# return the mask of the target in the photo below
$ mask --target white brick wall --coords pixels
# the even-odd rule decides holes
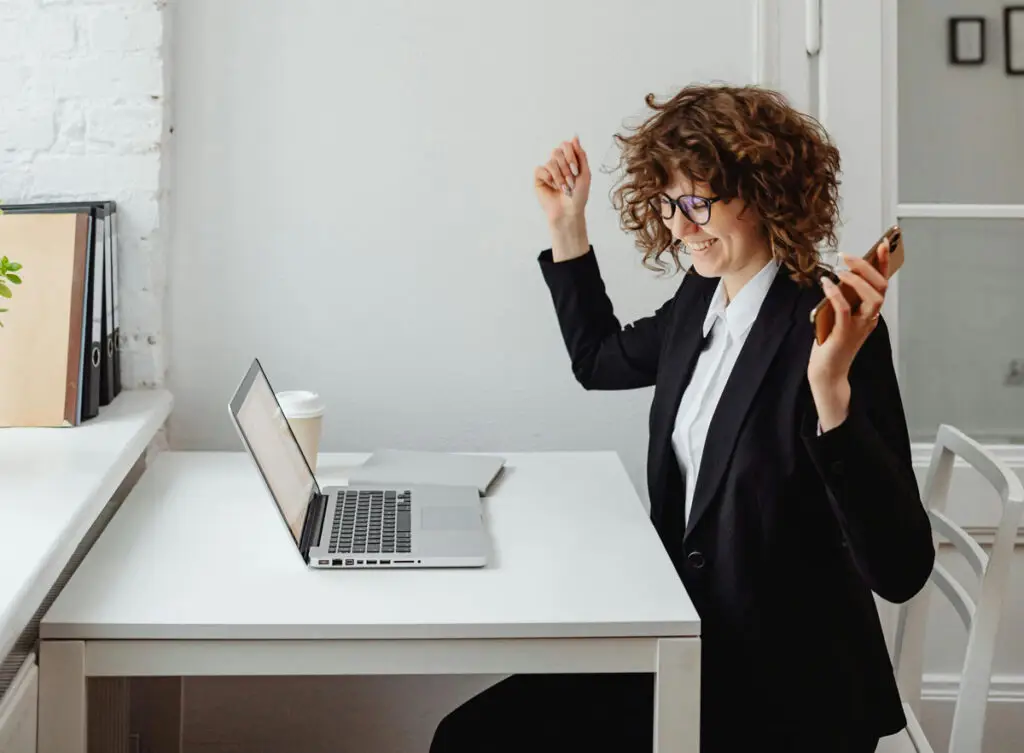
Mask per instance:
[[[170,80],[169,11],[166,0],[0,0],[0,202],[113,199],[119,204],[124,382],[128,388],[162,385],[166,374],[164,313],[170,174]]]

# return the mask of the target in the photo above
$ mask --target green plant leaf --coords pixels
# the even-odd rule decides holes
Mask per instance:
[[[4,313],[8,312],[8,309],[4,308],[0,308],[0,313]]]
[[[0,257],[0,263],[1,263],[6,266],[11,262],[7,256],[2,256],[4,257]]]
[[[11,290],[5,285],[2,283],[0,283],[0,296],[7,298],[11,298],[12,294]]]
[[[10,271],[16,272],[22,269],[22,264],[15,262],[11,262],[13,263],[8,263],[7,268]]]
[[[12,283],[17,284],[21,284],[21,279],[17,274],[8,273],[6,276],[8,280]]]

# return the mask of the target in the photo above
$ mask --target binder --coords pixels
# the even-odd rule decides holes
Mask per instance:
[[[113,322],[113,394],[115,398],[120,393],[122,388],[120,346],[120,330],[119,257],[118,213],[115,202],[109,202],[110,212],[109,218],[111,234],[112,282]]]
[[[108,202],[100,211],[103,217],[102,254],[101,317],[101,343],[100,390],[99,403],[101,407],[109,404],[114,399],[114,346],[113,307],[112,236],[113,212]]]
[[[55,427],[81,424],[80,409],[85,304],[87,297],[90,223],[90,211],[82,210],[77,212],[0,214],[0,257],[6,256],[22,265],[18,272],[21,279],[8,304],[0,344],[0,426]]]
[[[90,352],[90,360],[87,366],[90,376],[83,418],[91,418],[97,416],[102,403],[102,364],[103,342],[102,319],[103,267],[103,242],[105,217],[102,205],[94,208],[95,223],[94,246],[92,254],[93,263],[91,272],[87,327],[92,348]]]
[[[98,415],[101,402],[101,380],[104,350],[102,325],[103,269],[102,240],[105,230],[107,210],[115,204],[111,201],[69,201],[63,202],[29,203],[0,206],[0,211],[7,214],[30,213],[63,213],[88,211],[91,219],[91,228],[89,232],[88,259],[86,267],[86,284],[87,294],[84,302],[83,323],[83,341],[78,418],[79,423]]]

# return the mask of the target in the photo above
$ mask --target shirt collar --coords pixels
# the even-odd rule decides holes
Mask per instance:
[[[724,282],[720,279],[713,296],[703,324],[703,336],[707,336],[717,319],[721,318],[734,340],[745,335],[755,320],[763,302],[779,268],[779,262],[773,258],[750,280],[742,287],[737,295],[727,306]]]

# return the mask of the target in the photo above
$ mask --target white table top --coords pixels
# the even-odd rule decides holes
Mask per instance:
[[[287,639],[595,637],[699,635],[700,621],[615,453],[509,453],[506,474],[483,503],[495,550],[487,568],[414,570],[310,570],[304,565],[250,459],[242,453],[165,452],[158,456],[42,621],[43,638],[94,639]],[[364,455],[323,455],[317,475],[321,485],[343,482],[345,468],[362,461]]]
[[[95,418],[77,427],[55,428],[0,428],[0,658],[6,655],[39,606],[81,540],[166,419],[173,403],[167,391],[124,391]]]

